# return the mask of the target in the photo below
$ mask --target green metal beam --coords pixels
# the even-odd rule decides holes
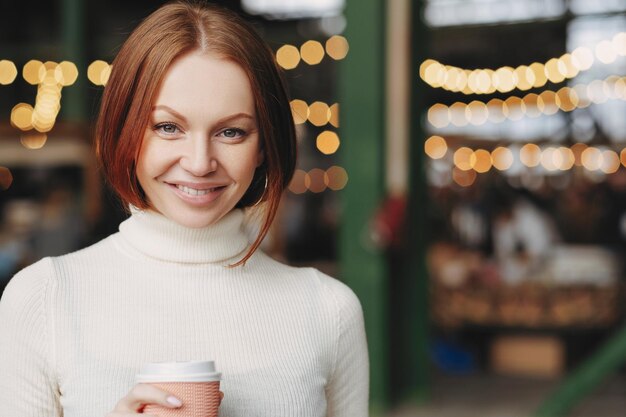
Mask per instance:
[[[424,167],[424,156],[423,145],[425,138],[421,115],[426,114],[427,104],[425,100],[425,84],[419,80],[419,67],[428,54],[428,31],[422,17],[425,1],[413,1],[411,5],[411,68],[410,73],[411,99],[410,108],[409,163],[406,225],[407,241],[403,258],[406,262],[404,276],[404,300],[401,304],[403,320],[407,323],[405,327],[406,349],[406,360],[410,367],[410,377],[405,384],[405,397],[415,403],[423,402],[428,398],[430,390],[429,359],[430,328],[429,321],[429,284],[426,265],[427,239],[426,235],[427,223],[426,219],[428,203],[427,188]]]
[[[370,356],[371,370],[370,400],[372,416],[382,415],[388,407],[387,322],[387,278],[382,253],[368,243],[368,224],[383,198],[384,172],[383,168],[384,152],[384,0],[347,0],[346,11],[347,27],[345,35],[349,42],[350,49],[346,59],[342,61],[340,71],[340,89],[342,145],[340,156],[349,176],[347,187],[342,192],[343,215],[340,233],[340,257],[341,277],[355,292],[363,304]]]
[[[79,76],[74,84],[63,88],[62,95],[62,115],[65,120],[74,121],[84,121],[86,114],[86,90],[86,65],[84,53],[85,47],[84,42],[86,38],[84,28],[85,23],[84,8],[84,0],[62,0],[62,15],[61,20],[63,51],[64,55],[61,60],[71,61],[75,64],[79,72]]]
[[[610,374],[616,372],[626,361],[626,326],[621,329],[590,358],[571,374],[561,385],[534,413],[534,417],[564,417],[568,411],[600,384]]]

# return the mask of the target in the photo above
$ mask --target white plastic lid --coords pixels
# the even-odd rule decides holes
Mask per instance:
[[[141,369],[140,373],[136,375],[137,382],[206,382],[221,381],[221,373],[216,372],[214,361],[186,361],[184,362],[155,362],[145,364]]]

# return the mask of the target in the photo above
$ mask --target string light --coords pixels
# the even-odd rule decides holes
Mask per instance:
[[[314,125],[320,127],[329,124],[335,127],[339,127],[339,106],[337,102],[330,106],[326,103],[318,101],[314,102],[309,106],[304,100],[295,99],[290,102],[292,112],[295,124],[304,124],[307,120]]]
[[[432,105],[427,112],[427,121],[436,128],[443,128],[451,125],[462,127],[469,124],[482,125],[488,121],[492,123],[500,123],[506,120],[516,121],[526,117],[534,118],[542,115],[553,115],[560,111],[570,112],[578,108],[587,108],[591,103],[600,104],[612,99],[626,100],[626,77],[618,77],[613,75],[603,80],[595,80],[588,84],[579,84],[573,87],[563,87],[557,91],[545,90],[538,95],[534,93],[529,93],[522,97],[510,96],[504,101],[497,99],[492,99],[486,103],[476,100],[469,103],[456,102],[449,106],[439,103]]]
[[[319,41],[309,40],[303,43],[299,48],[293,45],[286,44],[280,47],[276,53],[276,58],[278,65],[287,70],[295,69],[301,61],[311,65],[319,64],[323,59],[326,54],[334,60],[340,60],[345,58],[349,49],[349,44],[345,37],[339,35],[335,35],[326,40],[324,47]]]
[[[519,161],[528,168],[534,168],[540,166],[547,171],[568,171],[576,166],[584,168],[589,171],[600,171],[606,174],[613,174],[622,166],[626,167],[626,148],[622,149],[619,153],[611,149],[592,147],[582,143],[577,143],[569,147],[562,146],[558,147],[548,146],[542,149],[538,144],[528,143],[519,148]],[[460,185],[473,182],[472,176],[464,176],[459,173],[472,171],[479,174],[488,172],[492,167],[502,171],[511,169],[516,158],[511,149],[500,146],[490,152],[484,149],[473,150],[468,147],[459,147],[453,154],[453,169],[457,171],[457,178],[456,182]],[[432,160],[441,159],[447,152],[447,145],[445,139],[439,136],[431,136],[425,143],[425,152]]]
[[[328,189],[335,191],[342,190],[347,185],[348,179],[348,175],[345,169],[339,166],[332,166],[325,171],[318,168],[313,169],[308,172],[300,169],[295,170],[293,178],[288,187],[289,191],[295,194],[301,194],[310,191],[316,193],[320,193]]]
[[[515,68],[506,66],[495,69],[466,69],[443,64],[433,59],[427,59],[422,62],[419,72],[420,78],[432,87],[444,89],[465,94],[491,94],[496,91],[506,93],[516,89],[524,91],[534,87],[538,88],[543,86],[548,81],[555,83],[560,83],[567,79],[572,79],[582,71],[589,70],[596,59],[604,64],[609,64],[615,61],[618,56],[626,56],[626,32],[620,32],[610,40],[604,40],[598,43],[592,50],[586,47],[578,47],[570,53],[566,53],[558,58],[554,57],[543,63],[536,62],[529,65],[521,65]]]

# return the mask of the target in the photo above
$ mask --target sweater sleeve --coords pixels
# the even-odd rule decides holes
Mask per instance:
[[[44,259],[18,273],[7,285],[0,301],[0,416],[25,417],[61,417],[62,411],[59,402],[59,390],[52,371],[53,367],[51,359],[54,351],[53,339],[50,332],[51,318],[47,306],[51,289],[52,267],[50,259]]]
[[[368,417],[369,373],[369,360],[362,307],[356,295],[344,284],[334,279],[328,277],[325,281],[330,292],[329,298],[335,303],[334,319],[337,324],[337,332],[334,367],[326,391],[328,412],[327,417]]]

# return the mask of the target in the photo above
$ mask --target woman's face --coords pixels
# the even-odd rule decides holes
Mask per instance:
[[[234,208],[251,184],[255,170],[263,161],[256,118],[255,105],[249,81],[243,69],[234,63],[209,53],[192,52],[177,59],[166,73],[151,114],[151,120],[145,131],[137,163],[137,177],[152,208],[181,225],[194,228],[203,227],[213,224]]]

